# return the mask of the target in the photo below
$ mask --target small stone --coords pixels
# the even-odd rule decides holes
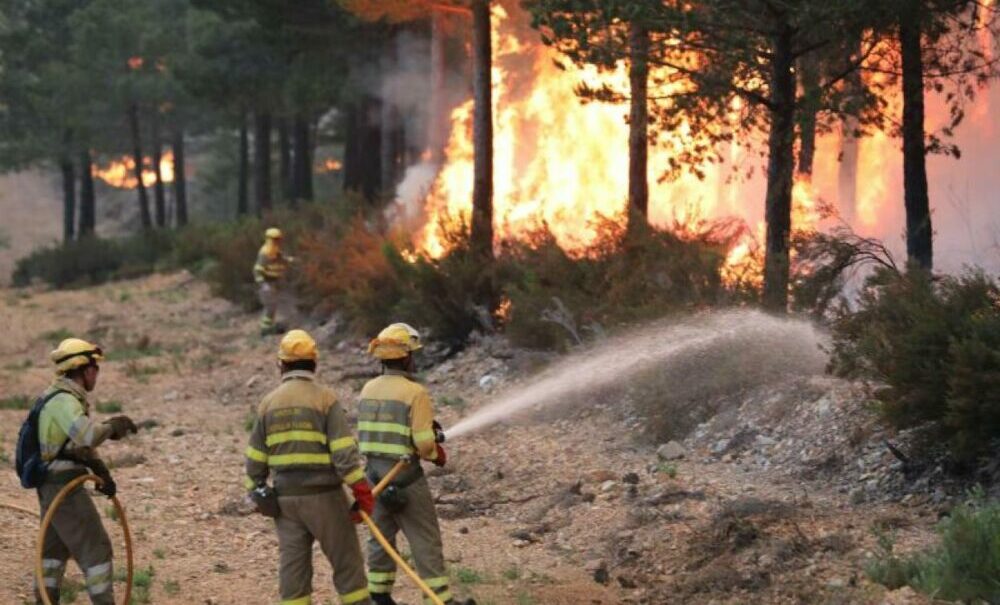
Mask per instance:
[[[613,480],[609,480],[602,483],[599,490],[603,493],[607,493],[611,491],[616,487],[617,483]]]
[[[256,383],[260,380],[260,376],[257,374],[255,374],[249,378],[245,384],[245,388],[249,390],[249,389],[253,388]]]
[[[656,451],[658,457],[662,460],[667,461],[681,459],[686,456],[686,449],[678,442],[672,440],[660,446]]]
[[[758,434],[755,439],[757,446],[767,447],[772,446],[777,444],[777,440],[771,437],[762,434]]]
[[[170,436],[175,437],[183,436],[185,434],[185,430],[182,428],[177,428],[172,431],[171,430]]]
[[[846,582],[841,578],[836,577],[829,579],[826,583],[826,587],[831,588],[838,589],[846,587]]]
[[[460,528],[459,528],[458,532],[463,535],[469,534],[470,532],[469,528],[464,526]]]
[[[522,548],[527,546],[531,544],[530,540],[518,539],[513,542],[514,546],[518,548]]]
[[[730,441],[729,439],[721,439],[712,445],[710,449],[711,453],[718,455],[723,453],[729,447]]]
[[[174,390],[164,394],[162,398],[164,402],[170,402],[174,401],[178,399],[179,395],[178,391]]]
[[[490,374],[486,374],[479,379],[479,387],[485,391],[489,391],[498,383],[498,379],[494,376]]]

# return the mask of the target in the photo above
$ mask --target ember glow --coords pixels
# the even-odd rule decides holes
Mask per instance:
[[[127,189],[135,189],[137,185],[135,174],[135,164],[131,156],[124,156],[112,160],[104,166],[95,166],[94,175],[112,187]],[[173,155],[170,151],[161,156],[160,166],[161,178],[164,183],[174,182],[174,174]],[[144,158],[143,162],[142,179],[145,186],[149,187],[155,184],[156,176],[152,166],[152,159]]]
[[[545,224],[565,250],[576,253],[595,240],[597,223],[602,217],[624,221],[628,186],[628,106],[582,101],[574,92],[581,82],[597,88],[603,82],[620,91],[628,88],[627,66],[605,74],[589,68],[558,69],[556,62],[566,64],[558,52],[541,44],[537,33],[526,27],[524,15],[511,2],[493,4],[494,226],[497,240],[521,238]],[[671,154],[691,143],[690,133],[684,128],[661,134],[649,151],[649,219],[655,226],[668,227],[676,223],[691,225],[701,220],[740,219],[745,223],[747,236],[730,251],[727,265],[742,276],[762,242],[766,158],[748,149],[767,147],[734,141],[724,153],[725,163],[699,165],[703,180],[687,173],[674,180],[659,180]],[[861,235],[878,237],[897,247],[902,228],[901,142],[879,131],[857,140],[856,198],[848,209],[838,197],[838,173],[842,152],[842,134],[838,129],[819,135],[813,177],[797,176],[793,190],[793,230],[823,229],[839,218],[824,215],[826,208],[836,211]],[[435,258],[447,252],[442,230],[469,223],[473,185],[472,100],[454,109],[445,159],[422,201],[423,223],[415,240],[416,250]],[[948,175],[956,160],[931,157],[928,167],[933,181],[952,187]],[[990,126],[989,100],[997,91],[989,90],[970,115],[977,129]],[[928,129],[943,123],[947,114],[944,107],[928,101]],[[733,99],[734,122],[740,111],[754,110]],[[650,96],[667,94],[666,90],[650,90]],[[948,197],[932,189],[932,199]],[[398,214],[414,214],[404,208]]]

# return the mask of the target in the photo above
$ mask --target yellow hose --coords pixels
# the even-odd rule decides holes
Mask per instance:
[[[26,508],[11,504],[5,503],[0,502],[0,507],[1,507],[20,512],[34,516],[38,514],[38,511],[31,510]]]
[[[373,497],[377,497],[388,485],[408,464],[408,460],[405,458],[398,461],[390,470],[379,482],[372,490]]]
[[[36,577],[42,601],[46,605],[52,605],[44,586],[43,555],[45,536],[54,516],[55,512],[65,499],[77,488],[87,481],[93,481],[97,487],[103,484],[102,479],[92,474],[88,474],[76,478],[71,481],[58,493],[49,506],[41,523],[37,547],[36,570]],[[122,603],[127,605],[130,601],[133,578],[133,550],[131,536],[124,508],[116,497],[110,497],[123,530],[126,548],[127,572],[125,591]]]
[[[375,524],[367,514],[363,511],[359,510],[359,514],[370,530],[372,534],[397,565],[411,578],[428,598],[432,602],[436,605],[444,605],[444,603],[438,596],[401,557],[379,530]]]

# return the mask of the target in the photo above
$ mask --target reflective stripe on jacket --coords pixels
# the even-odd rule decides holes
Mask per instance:
[[[265,243],[259,250],[253,270],[255,281],[259,283],[265,281],[273,281],[282,279],[287,268],[287,261],[278,246]]]
[[[62,391],[47,402],[42,409],[39,418],[39,440],[42,459],[50,462],[49,471],[61,471],[86,467],[71,460],[54,460],[65,443],[65,452],[70,454],[75,453],[83,457],[92,457],[96,455],[91,450],[107,439],[111,433],[111,427],[94,421],[90,417],[90,408],[86,392],[79,384],[65,377],[58,377],[42,396],[47,396],[56,390]]]
[[[425,387],[411,379],[408,373],[387,369],[384,375],[368,382],[362,390],[358,416],[359,445],[361,452],[368,457],[399,458],[416,454],[422,459],[434,460],[437,455],[434,431],[432,427],[433,411],[430,395]]]
[[[354,483],[363,478],[357,444],[349,429],[344,411],[332,390],[315,382],[313,373],[306,371],[293,371],[283,374],[281,385],[262,399],[246,452],[246,488],[252,489],[272,475],[275,488],[281,493],[282,487],[287,489],[338,486],[341,482]]]

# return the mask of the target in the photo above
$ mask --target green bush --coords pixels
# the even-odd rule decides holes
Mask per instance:
[[[872,579],[893,589],[908,585],[937,599],[966,602],[1000,603],[1000,503],[986,503],[980,494],[976,494],[970,501],[954,509],[950,517],[940,524],[941,545],[928,552],[904,558],[897,557],[892,553],[890,544],[883,540],[883,557],[867,569]]]
[[[882,268],[872,275],[861,290],[856,310],[842,308],[834,322],[831,370],[840,375],[875,379],[884,385],[876,391],[883,415],[892,425],[901,428],[928,422],[935,422],[960,458],[969,458],[985,450],[991,438],[1000,437],[1000,322],[1000,286],[997,281],[981,272],[971,271],[957,277],[933,277],[924,271],[912,270],[904,275]]]

